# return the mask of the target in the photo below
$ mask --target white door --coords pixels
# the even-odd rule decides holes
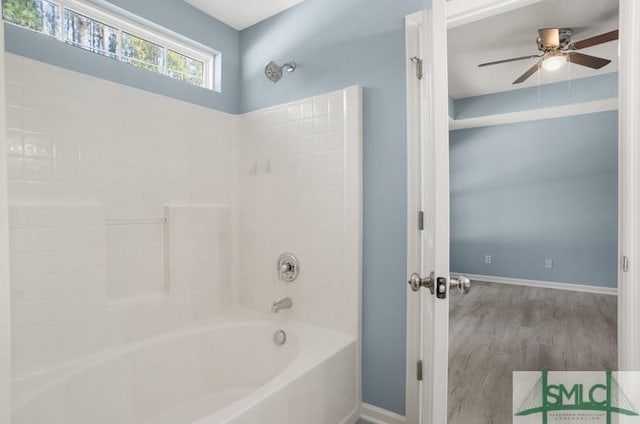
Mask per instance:
[[[449,301],[448,291],[449,269],[449,144],[447,54],[447,31],[445,9],[445,0],[433,0],[431,11],[425,11],[422,34],[423,64],[421,117],[422,129],[421,175],[420,179],[424,230],[420,231],[421,252],[418,273],[425,283],[432,284],[432,288],[424,287],[415,294],[420,297],[421,309],[421,337],[422,367],[421,424],[442,424],[447,422]]]
[[[433,0],[431,9],[407,19],[408,32],[407,49],[409,63],[407,75],[408,93],[408,223],[408,260],[409,282],[408,286],[407,419],[408,424],[445,424],[447,420],[448,342],[449,320],[449,287],[463,285],[468,290],[468,280],[449,278],[449,129],[447,67],[447,24],[445,0]]]

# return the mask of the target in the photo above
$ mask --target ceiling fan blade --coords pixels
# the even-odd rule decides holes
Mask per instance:
[[[578,50],[581,49],[597,45],[616,40],[619,38],[619,30],[613,30],[615,31],[608,32],[573,43],[573,47]]]
[[[611,60],[606,59],[588,55],[580,53],[570,53],[568,57],[569,62],[580,65],[588,67],[594,69],[599,69],[605,66],[611,62]]]
[[[542,57],[540,56],[542,55],[528,55],[530,56],[526,56],[508,59],[496,61],[485,63],[479,64],[478,67],[482,67],[500,64],[529,59]]]
[[[530,77],[536,73],[540,68],[541,63],[539,62],[538,62],[526,71],[526,72],[513,82],[514,85],[517,84],[521,83],[525,81]]]
[[[559,29],[555,28],[550,28],[548,29],[539,29],[538,32],[540,37],[542,41],[542,45],[549,49],[560,48],[560,33]]]

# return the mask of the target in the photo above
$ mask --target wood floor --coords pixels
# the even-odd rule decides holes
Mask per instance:
[[[466,295],[452,294],[450,306],[449,383],[449,424],[507,424],[512,422],[512,371],[547,370],[617,370],[617,297],[570,291],[478,282],[473,281],[472,291]]]

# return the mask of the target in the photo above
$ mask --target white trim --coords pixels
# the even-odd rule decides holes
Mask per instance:
[[[343,284],[343,296],[344,302],[343,315],[344,331],[357,338],[356,355],[356,398],[358,405],[362,400],[361,371],[362,345],[362,274],[363,240],[363,91],[361,86],[351,86],[343,90],[343,98],[345,114],[345,144],[344,159],[345,163],[344,188],[344,240],[343,281],[351,284]]]
[[[507,12],[516,9],[540,2],[541,0],[451,0],[447,2],[447,25],[450,29],[476,21]]]
[[[372,424],[404,424],[408,422],[405,417],[387,410],[366,403],[362,403],[361,414],[361,418]]]
[[[420,275],[426,278],[432,271],[437,276],[448,276],[450,261],[450,220],[449,151],[447,45],[446,0],[432,0],[432,9],[425,12],[425,16],[422,36],[424,68],[424,80],[422,94],[422,108],[421,167],[420,189],[422,197],[422,209],[425,215],[425,226],[420,236],[422,247]],[[449,307],[449,296],[441,299],[430,294],[428,290],[423,290],[419,295],[421,303],[421,337],[423,369],[420,422],[424,424],[439,424],[447,422]]]
[[[629,260],[628,272],[618,271],[619,290],[618,309],[618,365],[620,370],[629,371],[640,371],[640,310],[640,287],[638,283],[640,276],[640,173],[639,165],[640,161],[640,124],[637,119],[640,114],[640,83],[637,76],[640,71],[640,53],[638,49],[640,45],[640,3],[636,0],[620,0],[620,32],[619,49],[620,53],[619,80],[620,111],[619,116],[619,257],[626,256]]]
[[[414,272],[420,272],[421,256],[421,236],[417,226],[417,214],[421,207],[420,161],[421,153],[421,119],[420,115],[421,87],[420,81],[416,79],[415,65],[409,61],[411,57],[417,56],[422,57],[421,44],[422,39],[421,35],[424,16],[424,12],[419,12],[408,16],[405,20],[406,57],[407,147],[407,241],[407,277]],[[420,398],[419,394],[420,384],[416,379],[417,363],[420,358],[420,298],[407,287],[406,328],[407,333],[405,383],[405,407],[408,422],[419,423]]]
[[[360,414],[361,407],[361,403],[359,402],[349,414],[342,420],[341,420],[339,424],[357,424],[361,417]]]
[[[618,295],[618,289],[614,288],[581,284],[533,280],[524,279],[492,276],[462,273],[451,273],[452,277],[457,277],[461,275],[465,275],[473,281],[479,281],[493,283],[542,288],[554,289],[608,295]]]
[[[0,146],[4,146],[0,150],[0,424],[9,424],[10,420],[11,402],[11,329],[9,263],[9,251],[8,240],[9,236],[8,225],[7,161],[5,143],[6,126],[5,119],[5,83],[4,60],[6,54],[3,50],[1,55],[0,68],[0,112]],[[0,27],[0,45],[4,45],[4,27]]]
[[[427,276],[432,270],[438,275],[449,275],[449,141],[448,108],[442,109],[439,105],[448,105],[446,40],[447,34],[445,0],[433,0],[432,9],[421,12],[422,19],[411,15],[407,20],[407,60],[415,54],[423,60],[423,80],[417,84],[413,67],[407,67],[407,118],[408,131],[407,147],[408,197],[407,210],[407,278],[413,271]],[[414,423],[434,424],[446,422],[447,416],[448,321],[449,308],[448,299],[441,300],[424,293],[414,293],[407,287],[407,332],[406,399],[407,421]],[[423,360],[423,382],[416,384],[416,359]],[[425,213],[425,231],[418,231],[416,223],[417,213],[421,210]],[[416,30],[411,28],[411,23],[417,23],[419,31],[416,39]]]
[[[405,29],[411,28],[412,27],[421,26],[423,22],[424,12],[422,11],[418,11],[406,16],[405,19]]]
[[[532,121],[561,118],[594,113],[618,110],[619,105],[618,98],[587,102],[568,105],[558,106],[501,114],[483,116],[458,120],[450,119],[450,131],[465,129]]]

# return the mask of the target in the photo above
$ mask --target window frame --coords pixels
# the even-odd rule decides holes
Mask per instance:
[[[122,34],[127,33],[133,36],[161,46],[164,50],[164,60],[162,72],[158,73],[174,80],[193,86],[212,90],[217,92],[221,92],[221,53],[211,48],[120,8],[102,0],[94,0],[91,4],[81,0],[46,0],[49,2],[60,7],[60,33],[54,36],[2,19],[7,23],[48,36],[55,38],[59,41],[104,57],[110,58],[109,55],[100,54],[84,47],[67,41],[65,28],[65,11],[67,10],[116,29],[118,39],[115,60],[133,66],[137,66],[122,59]],[[203,76],[203,85],[200,86],[187,81],[171,77],[168,71],[168,50],[170,50],[204,63]]]

